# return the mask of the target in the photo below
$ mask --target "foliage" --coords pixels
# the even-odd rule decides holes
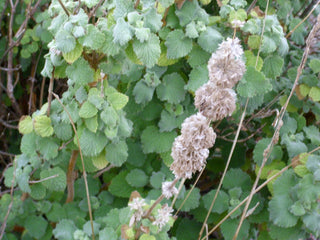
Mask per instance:
[[[265,1],[259,1],[251,11],[245,12],[252,1],[236,0],[212,1],[208,0],[176,1],[171,0],[147,1],[116,0],[106,1],[87,0],[83,1],[54,0],[37,3],[30,1],[18,2],[13,23],[9,27],[11,6],[9,1],[0,2],[0,25],[3,33],[9,33],[0,39],[1,77],[7,77],[1,86],[1,122],[6,127],[11,126],[11,120],[21,118],[12,130],[2,128],[1,143],[9,147],[3,150],[15,153],[13,159],[5,158],[1,177],[0,222],[7,222],[3,239],[92,239],[94,234],[97,239],[139,239],[143,240],[196,239],[209,209],[231,149],[231,143],[247,100],[248,104],[244,122],[239,137],[246,140],[238,142],[220,191],[208,220],[209,229],[215,225],[249,195],[253,182],[263,164],[263,159],[274,132],[274,115],[284,106],[294,82],[302,56],[306,37],[313,24],[305,21],[287,40],[285,33],[293,29],[303,18],[304,1],[272,0],[267,13]],[[237,239],[301,239],[310,234],[320,237],[320,203],[320,152],[308,153],[320,144],[319,120],[320,116],[319,51],[313,51],[310,55],[285,113],[278,140],[261,172],[260,180],[267,180],[292,163],[293,168],[286,171],[268,183],[268,188],[255,194],[249,206],[250,213],[243,223]],[[174,202],[171,198],[158,203],[163,181],[174,181],[170,166],[173,160],[170,154],[173,141],[179,135],[182,121],[196,112],[193,103],[196,90],[208,81],[207,61],[222,41],[234,34],[240,39],[245,52],[246,73],[234,89],[238,93],[237,108],[233,115],[214,124],[217,135],[216,143],[209,156],[206,168],[195,188],[191,191],[194,178],[183,186],[173,206],[177,210],[190,192],[177,218],[169,217],[162,225],[157,223],[161,211]],[[232,240],[244,206],[232,213],[211,238],[216,236]],[[48,103],[42,104],[40,85],[33,80],[42,77],[45,88],[54,87],[48,91]],[[134,198],[143,201],[142,210],[133,208]],[[87,201],[86,183],[93,217],[91,223]],[[18,79],[12,91],[10,87],[10,75]],[[244,22],[243,26],[233,29],[233,24],[238,21]],[[12,31],[16,45],[10,48]],[[59,99],[51,94],[52,90],[59,95]],[[18,72],[6,71],[10,66]],[[33,6],[31,15],[24,16]],[[28,24],[21,25],[25,18]],[[9,195],[12,187],[15,194]],[[26,27],[19,31],[19,25]],[[45,82],[50,79],[49,87]]]

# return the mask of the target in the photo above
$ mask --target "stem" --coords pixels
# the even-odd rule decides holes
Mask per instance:
[[[52,96],[53,92],[54,76],[54,70],[55,70],[53,67],[52,75],[50,79],[49,87],[48,92],[48,105],[47,114],[48,118],[50,116],[51,106]]]
[[[50,176],[46,178],[41,179],[39,180],[29,181],[29,184],[34,184],[43,182],[57,177],[59,176],[59,174],[55,174],[55,175]]]
[[[59,3],[68,17],[70,16],[70,15],[67,9],[64,5],[61,0],[58,0]]]
[[[173,200],[171,204],[171,208],[173,208],[174,205],[181,190],[183,186],[186,179],[187,178],[183,178],[180,183],[178,190],[178,193],[175,195]]]
[[[76,162],[77,157],[79,152],[78,150],[73,150],[69,162],[67,174],[67,189],[68,195],[66,201],[66,203],[72,202],[74,197],[74,179],[75,181],[74,174],[74,169]]]

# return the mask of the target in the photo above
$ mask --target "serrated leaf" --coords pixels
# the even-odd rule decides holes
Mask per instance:
[[[44,181],[40,182],[48,189],[52,191],[64,191],[64,190],[66,187],[66,173],[59,167],[55,167],[47,170],[42,170],[40,173],[40,179]],[[53,178],[47,179],[45,179],[50,177],[54,177]]]
[[[98,156],[94,157],[92,157],[92,163],[96,168],[100,170],[106,167],[108,164],[109,163],[106,158],[105,153],[103,150]]]
[[[314,101],[320,101],[320,88],[318,87],[312,87],[309,93],[309,97]]]
[[[189,23],[194,20],[202,21],[203,22],[207,22],[208,20],[208,16],[206,12],[199,6],[198,1],[185,1],[187,2],[183,2],[183,5],[180,10],[178,7],[175,12],[179,19],[180,24],[181,26],[185,26]]]
[[[159,0],[159,2],[162,6],[163,8],[167,8],[168,7],[174,3],[174,0]]]
[[[79,59],[75,61],[72,65],[69,65],[66,69],[66,73],[69,78],[70,78],[71,82],[72,83],[76,83],[80,85],[85,85],[88,83],[93,81],[94,77],[94,72],[87,61],[85,61],[81,56]]]
[[[187,212],[198,207],[200,202],[200,189],[196,187],[195,187],[191,193],[188,198],[185,202],[181,209],[181,211],[183,211]],[[178,208],[179,208],[184,200],[185,199],[177,199],[176,204],[175,202],[175,207]],[[185,197],[190,191],[190,190],[185,193]]]
[[[305,143],[301,141],[304,139],[303,133],[297,133],[299,134],[287,136],[289,135],[288,134],[284,134],[282,137],[281,144],[285,144],[287,148],[288,154],[289,152],[289,157],[292,158],[297,155],[308,151],[308,149]]]
[[[131,186],[136,187],[144,187],[148,182],[148,177],[145,173],[145,172],[139,169],[133,169],[127,174],[126,179],[126,180]]]
[[[186,36],[190,38],[197,38],[199,36],[198,32],[196,28],[196,25],[194,21],[190,22],[186,27]]]
[[[38,183],[34,184],[30,186],[31,190],[30,195],[33,199],[37,200],[41,200],[45,198],[46,194],[46,189],[41,183]]]
[[[120,44],[122,46],[126,44],[129,40],[131,40],[133,35],[131,30],[131,26],[122,18],[118,18],[115,26],[113,30],[113,42],[116,43]]]
[[[211,211],[211,212],[220,214],[228,210],[229,206],[229,196],[222,190],[220,190],[217,197],[214,205]],[[216,193],[216,190],[211,190],[211,191],[202,197],[203,202],[206,209],[209,210],[211,204],[214,197]]]
[[[150,178],[150,183],[152,187],[156,189],[160,189],[162,185],[162,183],[165,179],[165,174],[160,171],[161,172],[153,172]]]
[[[85,156],[92,156],[90,157],[97,156],[103,150],[108,141],[106,137],[103,133],[99,132],[98,133],[94,133],[87,129],[84,129],[79,139],[81,148],[82,151]]]
[[[135,97],[135,99],[136,103],[140,104],[144,104],[152,100],[153,95],[155,88],[153,87],[148,86],[143,80],[140,80],[135,86],[133,90],[133,94]]]
[[[21,140],[20,148],[21,152],[28,156],[34,156],[38,153],[36,153],[37,146],[36,142],[37,138],[37,135],[35,133],[31,132],[32,133],[26,134],[24,135]]]
[[[303,216],[303,222],[306,226],[309,229],[317,236],[319,236],[320,234],[320,228],[319,224],[320,220],[320,216],[319,211],[313,211]]]
[[[246,67],[251,66],[255,68],[259,71],[261,71],[261,70],[263,66],[263,61],[261,57],[259,55],[257,66],[256,65],[256,61],[257,57],[254,55],[252,51],[246,50],[244,53],[246,60]]]
[[[194,68],[198,66],[202,66],[202,67],[206,66],[210,57],[210,54],[202,49],[199,45],[195,45],[189,55],[189,57],[187,60],[187,61],[192,68]]]
[[[165,152],[170,150],[172,146],[172,144],[174,140],[177,135],[176,132],[162,132],[164,133],[159,132],[158,128],[152,125],[145,128],[143,132],[142,131],[141,140],[142,146],[144,153],[150,153],[154,152],[159,153]]]
[[[37,135],[41,136],[42,137],[48,137],[52,135],[54,131],[52,126],[51,123],[51,119],[48,117],[44,115],[39,115],[34,118],[34,129]]]
[[[128,154],[128,149],[127,145],[125,141],[118,141],[120,142],[113,143],[109,143],[106,147],[105,149],[106,153],[106,159],[112,164],[116,166],[120,166],[127,160]]]
[[[290,208],[290,212],[296,216],[303,216],[306,212],[301,202],[299,201],[295,202]]]
[[[148,28],[135,28],[135,34],[136,38],[141,42],[139,43],[142,43],[148,40],[149,39],[151,34],[150,33],[150,29]]]
[[[317,182],[316,184],[313,174],[306,174],[308,175],[303,176],[302,180],[298,183],[297,188],[297,195],[300,201],[301,201],[306,204],[308,204],[316,202],[318,197],[320,196],[320,186]]]
[[[182,77],[177,73],[173,73],[171,74],[165,75],[162,82],[157,88],[157,96],[158,96],[160,100],[165,101],[176,104],[184,100],[185,98],[185,91],[184,89],[185,83]]]
[[[77,228],[72,220],[68,219],[64,219],[60,221],[52,232],[55,237],[56,238],[60,240],[68,240],[73,239],[73,234],[76,230]]]
[[[95,133],[97,131],[98,127],[98,120],[97,115],[93,116],[95,117],[89,118],[84,119],[85,125],[90,131]]]
[[[189,75],[189,80],[187,84],[185,85],[185,89],[190,91],[194,92],[201,86],[206,83],[209,79],[208,74],[208,70],[206,65],[202,65],[192,69],[192,70]]]
[[[139,238],[139,240],[156,240],[155,236],[148,234],[144,234],[146,233],[142,234]]]
[[[114,92],[112,93],[107,95],[108,102],[112,105],[114,109],[119,110],[123,108],[124,108],[127,103],[129,99],[126,95],[119,92]]]
[[[183,218],[179,224],[176,231],[176,235],[177,239],[189,240],[193,240],[198,238],[199,233],[201,229],[201,224],[193,220],[187,218]]]
[[[273,224],[269,227],[270,229],[269,233],[272,238],[272,239],[287,240],[299,239],[304,238],[304,232],[299,225],[294,227],[286,228],[279,227]]]
[[[55,34],[55,38],[57,49],[61,51],[63,53],[67,53],[73,50],[76,46],[76,41],[75,39],[70,32],[66,31],[64,28],[60,28],[60,30]]]
[[[161,15],[157,13],[156,8],[150,8],[150,10],[145,13],[144,16],[144,26],[154,32],[158,32],[163,24],[161,20],[162,20],[162,16]]]
[[[266,35],[264,35],[262,42],[261,49],[260,47],[261,51],[262,52],[268,54],[272,53],[272,52],[276,51],[277,47],[277,45],[275,41],[270,37]]]
[[[40,239],[45,235],[48,224],[48,222],[43,218],[44,217],[31,215],[26,220],[24,225],[27,231],[30,236],[36,238],[36,239]]]
[[[99,238],[104,239],[113,240],[117,240],[118,238],[118,236],[116,232],[113,228],[109,227],[107,227],[105,228],[99,232]]]
[[[253,158],[255,162],[258,166],[261,166],[263,159],[264,152],[266,148],[267,148],[271,141],[271,139],[267,138],[263,138],[265,139],[261,139],[255,146],[253,153]],[[266,165],[268,165],[273,162],[272,161],[276,159],[279,160],[282,158],[283,154],[283,152],[280,146],[274,146],[268,159],[266,163]]]
[[[104,109],[100,115],[101,120],[109,127],[112,128],[116,127],[119,121],[119,116],[117,112],[115,111],[113,107],[109,106],[105,108]]]
[[[113,33],[109,30],[104,30],[105,39],[105,43],[103,45],[101,49],[102,52],[110,56],[114,56],[118,54],[119,53],[121,48],[120,47],[118,44],[113,42]]]
[[[89,101],[85,101],[82,105],[79,111],[79,116],[82,118],[91,118],[95,116],[98,112],[97,108],[91,103]]]
[[[133,47],[134,51],[140,61],[149,68],[153,67],[156,64],[161,53],[160,45],[160,41],[158,37],[154,34],[150,34],[150,37],[145,42],[141,42],[137,40],[133,40]]]
[[[251,188],[251,180],[249,175],[238,168],[234,169],[230,169],[226,174],[225,178],[223,182],[223,188],[227,189],[231,189],[235,187],[241,187],[243,191],[249,191]]]
[[[199,37],[197,42],[201,47],[203,49],[209,53],[215,52],[221,42],[222,42],[223,38],[221,34],[215,29],[211,27],[207,27],[206,31],[202,32]]]
[[[268,79],[266,79],[264,75],[260,72],[259,72],[253,67],[249,66],[241,81],[240,82],[237,87],[237,92],[243,97],[253,97],[255,96],[264,94],[272,90],[272,86]]]
[[[113,13],[114,18],[117,19],[120,17],[124,17],[129,13],[133,11],[134,11],[134,3],[131,1],[123,0],[119,0],[114,2],[116,7]]]
[[[261,172],[260,179],[264,179],[263,180],[267,179],[268,176],[271,171],[276,170],[280,170],[286,166],[286,165],[283,161],[277,160],[273,160],[271,164],[267,165],[265,165]],[[258,165],[256,165],[256,167],[255,172],[257,176],[259,170],[260,169]]]
[[[303,131],[306,133],[306,137],[311,140],[311,143],[315,145],[320,145],[320,133],[319,128],[315,127],[317,126],[312,125],[311,126],[305,127],[303,127]]]
[[[239,224],[239,219],[228,219],[223,223],[221,225],[221,231],[225,240],[232,240],[235,233]],[[244,239],[248,239],[250,227],[250,222],[249,224],[248,220],[244,220],[242,224],[242,226],[236,239],[239,240]]]
[[[121,138],[126,138],[130,136],[133,129],[133,122],[132,124],[131,120],[127,119],[123,113],[120,117],[120,120],[118,128],[118,137]]]
[[[123,171],[113,178],[109,187],[109,192],[114,195],[120,197],[129,198],[132,191],[136,190],[135,188],[129,185],[125,179],[128,173],[127,171]]]
[[[54,126],[54,132],[57,137],[62,140],[65,141],[69,140],[72,136],[73,135],[73,131],[71,125],[67,123],[62,122],[55,125]]]
[[[161,42],[160,44],[161,52],[160,57],[158,59],[157,65],[162,66],[167,66],[172,65],[178,61],[178,59],[168,59],[167,56],[167,48],[164,43],[165,42]]]
[[[21,134],[27,134],[32,132],[33,130],[33,125],[32,118],[29,116],[22,116],[19,121],[18,129]]]
[[[59,145],[57,144],[53,138],[42,138],[41,140],[40,138],[37,144],[37,150],[42,154],[44,159],[48,160],[57,157],[58,153]]]
[[[258,35],[250,35],[248,39],[248,44],[251,49],[258,49],[260,45],[260,40],[262,38]]]
[[[273,79],[280,76],[282,72],[282,68],[284,63],[284,59],[277,55],[273,55],[271,56],[267,56],[269,57],[265,58],[262,70],[265,74],[266,77]]]
[[[105,42],[105,38],[103,33],[98,30],[94,25],[90,24],[87,27],[85,36],[79,39],[79,42],[84,46],[90,48],[94,50],[100,50]]]
[[[72,51],[64,53],[63,52],[63,57],[67,63],[71,64],[75,62],[82,54],[83,48],[83,46],[77,42],[75,47]]]
[[[180,58],[185,56],[191,51],[192,47],[192,40],[184,35],[183,31],[179,29],[176,29],[168,34],[165,44],[167,48],[167,55],[168,59],[175,59]]]
[[[77,101],[81,104],[86,100],[87,100],[88,96],[87,92],[83,86],[81,86],[76,92],[75,96]]]
[[[309,66],[312,70],[314,73],[319,73],[320,71],[320,60],[318,59],[312,59],[309,64]]]

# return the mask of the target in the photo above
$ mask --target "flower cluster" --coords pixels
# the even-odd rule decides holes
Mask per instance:
[[[209,154],[208,148],[211,148],[214,144],[216,137],[216,135],[213,130],[209,125],[207,118],[200,113],[197,113],[184,120],[184,123],[182,124],[181,135],[176,138],[173,144],[171,156],[173,157],[174,161],[170,168],[173,172],[177,178],[191,178],[192,174],[196,172],[202,170],[206,163],[206,159]]]
[[[162,194],[163,194],[165,198],[169,199],[170,198],[174,195],[178,194],[178,190],[177,189],[173,183],[174,182],[163,182],[162,185]]]
[[[176,138],[173,144],[171,155],[174,160],[170,168],[177,178],[191,178],[192,174],[203,169],[206,163],[206,160],[209,154],[209,149],[215,144],[216,135],[210,126],[210,122],[220,120],[232,114],[236,108],[236,94],[232,88],[242,77],[246,70],[244,61],[242,60],[243,50],[238,39],[228,39],[220,44],[218,49],[211,57],[208,63],[209,81],[198,89],[195,94],[195,106],[200,112],[186,119],[182,124],[181,135]]]
[[[152,224],[157,226],[159,227],[159,231],[161,231],[162,227],[163,227],[169,222],[170,218],[172,215],[173,209],[166,204],[162,207],[162,208],[158,210],[158,213],[155,220]]]
[[[129,226],[131,227],[134,223],[140,221],[143,215],[143,206],[147,205],[146,204],[144,199],[137,197],[138,198],[135,198],[127,205],[131,208],[129,209],[134,212],[131,219],[130,220]]]

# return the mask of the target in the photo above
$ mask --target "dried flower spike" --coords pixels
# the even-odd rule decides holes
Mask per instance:
[[[236,93],[231,89],[227,88],[221,89],[216,87],[212,82],[208,82],[202,86],[196,91],[195,96],[195,105],[198,110],[206,117],[211,120],[214,121],[220,120],[226,117],[231,115],[236,108]]]
[[[153,225],[155,225],[159,227],[159,231],[169,222],[170,218],[172,215],[173,209],[166,204],[162,206],[162,208],[158,210],[158,213],[154,222],[153,221]]]
[[[163,182],[162,185],[162,193],[165,197],[165,198],[169,199],[170,198],[174,195],[178,194],[178,189],[173,185],[171,184],[174,182],[170,181],[172,182]]]

